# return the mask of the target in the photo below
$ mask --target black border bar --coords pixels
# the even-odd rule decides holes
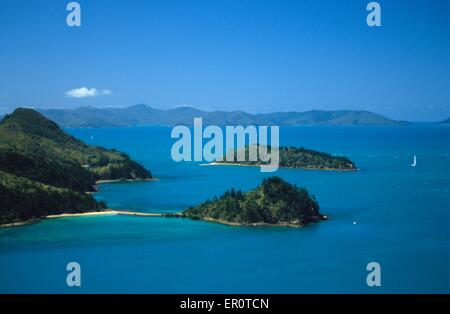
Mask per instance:
[[[0,301],[2,305],[13,305],[17,308],[23,305],[48,305],[59,308],[70,306],[72,310],[77,307],[84,308],[92,304],[118,309],[130,310],[130,304],[146,307],[151,312],[155,309],[182,312],[203,312],[207,313],[220,312],[248,312],[261,313],[293,310],[300,313],[303,308],[310,307],[319,309],[328,308],[333,311],[337,308],[361,311],[390,308],[402,304],[414,307],[416,311],[422,309],[429,309],[430,304],[439,305],[450,305],[450,294],[404,294],[400,295],[388,294],[327,294],[317,295],[273,294],[251,294],[245,295],[239,294],[190,294],[184,295],[176,294],[172,295],[164,294],[137,295],[131,294],[79,294],[73,295],[61,294],[57,295],[47,294],[39,295],[0,295]],[[242,308],[225,308],[224,299],[261,299],[268,300],[268,308],[255,308],[251,306]],[[203,309],[181,309],[181,303],[188,300],[192,301],[214,301],[215,307],[210,311]]]

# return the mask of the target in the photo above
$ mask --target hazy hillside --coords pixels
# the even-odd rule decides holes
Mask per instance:
[[[137,105],[126,108],[105,108],[83,107],[71,110],[58,109],[40,110],[42,114],[64,127],[111,127],[145,125],[174,125],[181,124],[192,125],[194,117],[202,117],[205,124],[226,125],[278,125],[283,126],[306,125],[401,125],[401,122],[395,121],[378,114],[366,111],[347,110],[335,111],[321,111],[317,110],[304,112],[280,112],[264,114],[252,114],[241,111],[218,111],[208,112],[189,107],[183,107],[167,110],[155,109],[145,105]]]
[[[447,119],[441,122],[441,124],[450,124],[450,118]]]

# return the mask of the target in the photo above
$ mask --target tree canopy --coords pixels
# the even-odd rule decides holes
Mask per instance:
[[[279,166],[285,168],[300,168],[311,169],[334,170],[357,170],[356,166],[349,158],[341,156],[334,156],[329,154],[308,149],[289,146],[290,147],[279,147]],[[248,145],[244,148],[231,152],[234,156],[234,161],[230,162],[242,165],[264,165],[269,163],[271,161],[264,161],[265,159],[261,157],[262,151],[270,152],[272,147],[263,145]],[[238,161],[237,157],[239,153],[245,153],[245,161]],[[252,152],[253,147],[259,153],[251,160],[250,155]],[[224,158],[223,163],[231,163]],[[260,149],[264,147],[264,151]]]
[[[132,179],[146,179],[151,178],[151,173],[123,153],[118,151],[88,145],[67,134],[55,123],[49,120],[36,111],[30,109],[18,108],[11,114],[4,117],[0,124],[0,223],[16,222],[47,215],[51,213],[98,210],[105,207],[105,204],[96,202],[95,199],[84,193],[94,191],[95,180]]]
[[[305,225],[312,222],[316,222],[325,219],[319,212],[319,205],[315,198],[305,189],[289,183],[278,177],[271,177],[263,180],[262,184],[252,190],[245,193],[239,190],[232,189],[228,190],[220,197],[216,197],[212,200],[208,200],[196,207],[191,207],[182,213],[184,216],[195,219],[209,219],[227,223],[248,224],[254,224],[263,223],[267,224]]]

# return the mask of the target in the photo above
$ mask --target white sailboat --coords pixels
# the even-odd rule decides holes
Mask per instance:
[[[410,165],[413,167],[415,167],[417,163],[416,155],[414,155],[413,163]]]

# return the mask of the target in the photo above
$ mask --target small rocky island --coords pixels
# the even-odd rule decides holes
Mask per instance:
[[[262,184],[253,190],[244,193],[233,189],[226,191],[221,197],[208,200],[202,204],[188,209],[178,216],[194,219],[198,219],[232,225],[250,225],[248,226],[266,225],[299,227],[304,226],[310,223],[318,222],[327,219],[319,211],[319,205],[314,196],[310,195],[306,189],[298,187],[289,183],[278,177],[271,177],[263,180]]]
[[[350,171],[356,171],[357,167],[349,158],[341,156],[334,156],[329,154],[308,149],[289,146],[290,147],[279,147],[279,167],[284,168],[295,168],[321,170]],[[228,152],[234,155],[233,161],[227,161],[225,156],[223,161],[218,161],[213,164],[255,166],[267,165],[271,161],[262,161],[266,158],[260,158],[264,154],[260,152],[270,152],[271,148],[270,146],[257,145],[248,145],[239,150]],[[237,155],[241,153],[246,156],[244,161],[238,161]],[[254,154],[254,152],[259,152],[259,154]],[[250,148],[254,148],[253,152]],[[263,151],[259,149],[264,148]]]
[[[0,124],[0,225],[23,222],[51,215],[66,213],[77,213],[103,210],[106,206],[103,202],[99,202],[85,192],[93,192],[97,181],[106,180],[144,180],[152,178],[151,173],[142,166],[129,158],[126,154],[118,151],[88,145],[67,134],[55,123],[49,120],[36,111],[30,109],[18,108],[11,114],[4,117]]]

